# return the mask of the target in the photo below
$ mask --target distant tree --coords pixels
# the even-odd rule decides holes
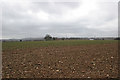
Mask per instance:
[[[65,38],[62,38],[62,40],[65,40]]]
[[[120,37],[116,38],[113,40],[120,40]]]
[[[22,42],[22,40],[19,41]]]
[[[43,38],[47,41],[50,40],[52,40],[52,36],[48,34]]]
[[[54,37],[53,36],[53,40],[56,40],[58,38]]]

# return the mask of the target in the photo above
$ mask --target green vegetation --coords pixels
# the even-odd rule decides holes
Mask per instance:
[[[59,46],[71,46],[75,45],[73,46],[78,45],[82,45],[97,44],[101,44],[108,43],[119,42],[116,40],[59,40],[57,41],[30,41],[16,42],[3,42],[2,45],[2,49],[5,50],[18,49],[33,48],[43,47],[54,46],[58,47]]]

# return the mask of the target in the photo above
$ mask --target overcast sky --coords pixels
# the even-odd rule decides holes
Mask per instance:
[[[17,38],[36,37],[43,37],[47,34],[50,34],[51,36],[60,37],[113,37],[118,36],[118,1],[120,0],[75,0],[66,0],[62,1],[54,0],[43,0],[45,1],[37,0],[18,0],[4,0],[0,3],[2,3],[2,38]]]

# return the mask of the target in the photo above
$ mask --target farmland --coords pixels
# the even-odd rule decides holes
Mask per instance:
[[[2,45],[2,60],[3,64],[2,73],[3,78],[104,78],[109,77],[114,78],[118,77],[118,64],[117,66],[118,60],[118,41],[116,40],[61,40],[57,41],[34,41],[14,42],[3,42]]]

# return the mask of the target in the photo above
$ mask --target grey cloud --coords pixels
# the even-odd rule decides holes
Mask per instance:
[[[85,12],[87,11],[83,10],[84,8],[82,2],[40,2],[36,2],[34,3],[30,3],[26,4],[26,6],[20,3],[15,4],[7,5],[7,2],[3,7],[3,16],[2,14],[3,20],[3,37],[14,38],[34,37],[44,37],[46,33],[47,34],[50,34],[54,36],[61,37],[63,36],[64,38],[67,34],[68,37],[72,37],[76,36],[79,37],[83,36],[87,37],[94,36],[115,36],[119,33],[115,32],[117,31],[117,26],[114,22],[116,22],[117,16],[117,11],[116,4],[114,3],[106,3],[102,4],[100,3],[96,3],[97,6],[98,4],[98,8],[87,13],[90,13],[86,15],[85,16],[83,13]],[[83,16],[79,16],[81,15],[81,12],[78,11],[82,9],[83,12],[82,14],[84,15]],[[110,26],[109,30],[103,30]],[[108,24],[110,23],[114,23],[113,25]],[[115,29],[113,31],[113,29],[115,25]],[[67,12],[67,11],[71,13],[70,14],[68,13]],[[38,13],[41,12],[43,13]],[[74,16],[76,17],[71,17]],[[110,8],[112,9],[109,9]],[[88,10],[89,11],[89,8]],[[75,13],[76,12],[78,13]]]

